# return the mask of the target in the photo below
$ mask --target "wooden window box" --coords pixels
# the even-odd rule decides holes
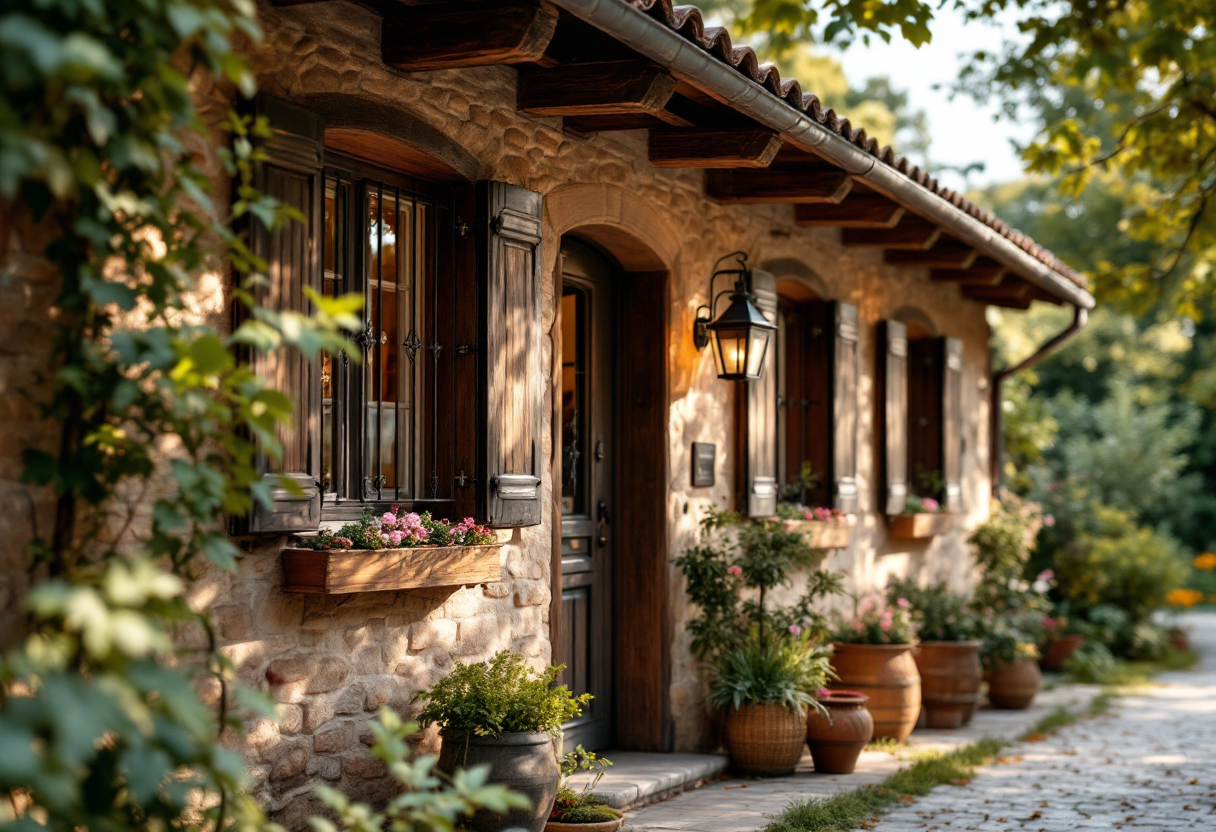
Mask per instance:
[[[948,533],[953,530],[955,522],[955,515],[951,513],[919,513],[888,516],[888,537],[895,539],[924,539]]]
[[[847,548],[849,544],[849,526],[843,523],[819,521],[793,520],[785,522],[785,530],[802,534],[812,548],[821,549]]]
[[[301,549],[285,549],[282,554],[285,592],[326,595],[379,591],[471,585],[495,582],[501,580],[500,543],[474,546],[421,547],[375,550],[342,550],[320,551]]]

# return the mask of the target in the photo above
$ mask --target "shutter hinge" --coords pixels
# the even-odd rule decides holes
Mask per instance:
[[[455,355],[462,356],[473,354],[477,351],[477,344],[460,344],[455,347]]]
[[[463,217],[457,216],[456,219],[455,229],[459,237],[463,238],[467,236],[470,228],[468,222],[463,219]]]

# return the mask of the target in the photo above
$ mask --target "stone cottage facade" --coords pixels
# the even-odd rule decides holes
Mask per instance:
[[[835,392],[823,443],[853,443],[846,473],[829,466],[823,504],[844,501],[851,520],[846,545],[824,553],[854,592],[879,591],[892,576],[968,585],[972,570],[964,538],[987,514],[990,495],[992,373],[985,305],[1021,306],[1035,300],[1093,305],[1078,277],[1054,258],[894,156],[819,104],[666,0],[478,4],[476,25],[454,3],[379,9],[331,0],[299,5],[260,5],[265,41],[251,51],[258,84],[276,102],[266,112],[305,114],[323,153],[324,215],[313,229],[324,281],[341,272],[338,216],[362,223],[369,203],[379,207],[361,267],[379,258],[369,353],[387,344],[386,232],[416,263],[396,266],[396,336],[409,349],[405,326],[428,315],[423,299],[459,306],[461,291],[484,293],[486,258],[477,217],[499,183],[537,196],[536,304],[517,332],[538,385],[521,422],[538,485],[534,519],[498,530],[499,579],[471,585],[325,595],[286,592],[281,555],[289,534],[236,528],[244,554],[236,574],[207,573],[190,589],[193,603],[212,612],[225,651],[248,684],[272,693],[279,720],[252,721],[238,738],[272,818],[294,827],[316,809],[307,797],[320,782],[372,800],[392,790],[383,764],[369,757],[364,722],[383,705],[414,715],[418,696],[459,661],[481,661],[506,648],[540,664],[573,659],[570,682],[591,690],[603,704],[585,730],[595,745],[657,751],[712,749],[716,741],[702,704],[705,688],[682,625],[692,615],[671,560],[692,542],[704,507],[748,509],[757,494],[757,452],[775,466],[764,481],[792,480],[790,377],[773,381],[771,423],[755,424],[754,382],[719,381],[711,349],[698,350],[692,333],[716,260],[741,250],[782,316],[819,302],[856,309],[851,383]],[[502,387],[485,378],[461,388],[459,362],[473,354],[489,374],[491,339],[484,307],[465,333],[455,313],[448,343],[397,354],[394,400],[378,387],[375,405],[378,467],[365,473],[330,445],[302,451],[320,492],[318,524],[334,527],[367,506],[433,506],[437,516],[489,518],[484,450],[508,416],[490,404]],[[893,484],[888,403],[890,321],[909,339],[946,344],[955,415],[938,454],[954,472],[936,486],[954,518],[951,530],[923,539],[895,539],[888,533]],[[37,269],[38,240],[26,235],[10,255],[23,264],[0,307],[8,349],[2,359],[8,424],[0,449],[4,490],[32,508],[0,518],[6,540],[27,537],[46,512],[17,485],[20,444],[44,441],[35,411],[53,276]],[[477,390],[479,415],[455,434],[417,412],[442,413],[444,388]],[[848,145],[888,177],[876,180],[813,151],[809,122],[819,125],[825,148]],[[200,289],[200,316],[226,327],[228,286],[220,275]],[[714,74],[690,75],[693,58],[737,76],[753,99],[728,101]],[[233,101],[229,89],[196,89],[204,114],[217,124]],[[792,367],[789,323],[772,345],[769,373]],[[712,445],[711,484],[694,484],[694,445]],[[309,377],[327,403],[340,370],[329,363]],[[430,354],[435,362],[405,396],[405,369]],[[443,281],[461,273],[463,258],[472,282],[445,299]],[[480,51],[468,45],[488,32],[488,19],[503,36]],[[215,149],[201,152],[225,190]],[[849,431],[836,429],[846,394]],[[418,300],[403,300],[409,271]],[[756,102],[787,118],[775,125]]]

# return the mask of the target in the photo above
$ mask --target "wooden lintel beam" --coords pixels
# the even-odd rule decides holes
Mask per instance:
[[[846,228],[842,235],[842,243],[847,247],[874,247],[888,249],[927,250],[933,247],[938,241],[943,231],[939,227],[915,215],[905,215],[896,226],[888,229],[860,228]]]
[[[939,243],[929,250],[909,250],[889,249],[884,252],[884,258],[887,263],[895,265],[948,269],[969,269],[979,255],[977,251],[964,244],[952,241]]]
[[[905,208],[879,195],[851,193],[844,201],[838,204],[801,204],[795,206],[795,221],[799,226],[820,227],[837,227],[849,229],[892,229],[905,218]]]
[[[381,30],[382,59],[385,64],[401,70],[416,71],[533,62],[541,60],[555,32],[558,16],[557,8],[540,0],[517,0],[504,4],[498,0],[408,6],[403,4],[383,19]]]
[[[771,164],[782,144],[782,140],[777,133],[762,129],[692,128],[693,129],[651,131],[649,137],[649,159],[656,167],[709,169],[732,168],[764,168]]]
[[[662,118],[665,105],[674,93],[677,80],[659,66],[643,61],[614,61],[563,66],[520,72],[518,86],[518,109],[533,115],[550,116],[598,116],[624,114],[647,114]]]
[[[707,193],[713,199],[724,202],[753,203],[839,203],[846,198],[852,186],[852,180],[846,172],[831,165],[824,164],[793,168],[767,169],[707,170]]]

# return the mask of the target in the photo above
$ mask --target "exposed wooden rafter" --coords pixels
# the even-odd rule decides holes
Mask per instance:
[[[909,250],[889,249],[884,252],[884,258],[887,263],[895,265],[948,269],[969,269],[980,254],[975,249],[952,239],[939,242],[928,250]]]
[[[795,221],[798,225],[814,227],[837,227],[849,229],[889,229],[895,227],[905,216],[905,209],[886,198],[876,194],[866,194],[850,193],[847,199],[838,204],[801,204],[795,206]]]
[[[989,287],[998,285],[1007,274],[1007,270],[1002,264],[988,257],[979,257],[970,268],[965,270],[947,269],[934,269],[931,273],[931,279],[936,282],[950,282],[966,286]]]
[[[520,73],[518,87],[518,109],[533,115],[548,116],[613,116],[623,114],[642,114],[683,124],[684,120],[667,114],[664,108],[676,88],[676,80],[661,68],[649,62],[637,61],[617,61],[544,68]]]
[[[1035,288],[1028,283],[1016,277],[1010,276],[1004,279],[1000,285],[989,287],[964,286],[962,290],[963,296],[969,299],[985,303],[1020,308],[1028,308],[1031,301],[1035,299]]]
[[[852,186],[852,180],[846,172],[831,164],[799,166],[795,168],[765,169],[711,170],[707,171],[707,193],[711,198],[724,202],[751,203],[839,203],[845,199]]]
[[[505,5],[497,0],[411,6],[394,4],[392,13],[384,17],[381,30],[382,58],[385,64],[406,71],[431,70],[541,61],[555,31],[559,15],[556,8],[538,0],[514,0]]]
[[[773,131],[711,128],[693,128],[680,130],[651,130],[649,137],[649,159],[656,167],[713,169],[728,168],[764,168],[771,164],[782,144],[780,136]]]
[[[942,233],[939,227],[915,215],[905,215],[896,226],[886,229],[864,228],[846,228],[842,235],[842,244],[848,247],[875,247],[887,249],[928,250],[936,244]]]

